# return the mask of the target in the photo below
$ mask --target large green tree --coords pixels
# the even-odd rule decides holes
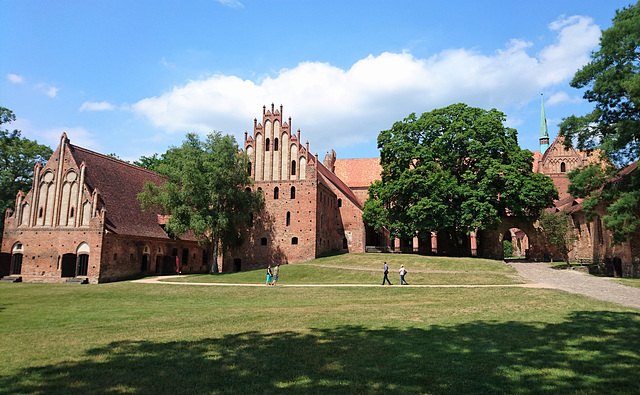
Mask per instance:
[[[550,207],[558,196],[556,188],[547,176],[532,172],[532,153],[518,146],[516,129],[504,127],[505,114],[493,109],[488,111],[463,104],[453,105],[422,114],[418,119],[414,113],[400,122],[396,122],[390,130],[380,132],[378,139],[382,169],[381,179],[370,186],[368,199],[365,203],[363,216],[366,223],[378,229],[384,226],[390,231],[392,238],[410,238],[417,234],[421,238],[428,238],[431,231],[446,232],[452,241],[460,243],[463,235],[475,230],[496,228],[504,215],[535,217],[543,208]]]
[[[49,159],[53,152],[48,146],[41,145],[34,141],[21,137],[21,131],[17,130],[10,131],[6,129],[0,129],[0,214],[0,242],[2,238],[4,223],[4,214],[7,209],[14,206],[17,192],[22,189],[25,193],[31,188],[34,167],[37,162],[44,163]],[[11,123],[16,119],[14,113],[10,110],[0,106],[0,126]]]
[[[574,171],[570,175],[571,184],[569,191],[573,196],[586,198],[585,207],[589,214],[601,202],[607,206],[608,215],[604,217],[605,226],[613,232],[614,243],[624,242],[634,232],[640,230],[640,176],[637,171],[619,173],[620,168],[640,158],[640,1],[634,5],[616,11],[612,27],[602,32],[599,50],[593,52],[589,63],[576,73],[570,84],[576,88],[586,88],[584,98],[595,104],[594,110],[587,115],[566,117],[560,125],[561,134],[567,136],[566,145],[575,143],[578,149],[599,149],[603,156],[614,161],[611,167],[592,166]]]
[[[154,167],[155,171],[166,176],[168,180],[162,185],[147,183],[138,197],[144,210],[154,207],[170,218],[165,228],[169,233],[175,235],[193,234],[210,253],[211,273],[217,271],[218,247],[222,246],[222,253],[242,244],[241,228],[250,223],[251,213],[260,210],[263,204],[262,194],[251,191],[252,180],[247,173],[248,159],[245,153],[239,153],[234,137],[214,132],[203,141],[195,134],[187,134],[182,146],[169,149],[163,156],[163,161]]]

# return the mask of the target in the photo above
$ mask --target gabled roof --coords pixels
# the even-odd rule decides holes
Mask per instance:
[[[156,173],[139,167],[74,145],[69,144],[69,151],[78,164],[84,162],[86,166],[85,183],[91,193],[97,188],[101,197],[101,202],[106,211],[105,227],[110,232],[125,235],[161,238],[169,238],[159,223],[157,213],[151,210],[143,212],[136,196],[142,191],[144,184],[148,181],[160,186],[166,181],[163,177]]]
[[[335,168],[335,174],[347,185],[351,188],[368,188],[372,183],[381,178],[382,167],[379,158],[368,158],[364,159],[336,159],[334,164]]]
[[[361,204],[351,189],[337,176],[325,167],[321,162],[317,161],[317,168],[319,173],[330,182],[336,186],[354,205],[360,209],[363,209]]]

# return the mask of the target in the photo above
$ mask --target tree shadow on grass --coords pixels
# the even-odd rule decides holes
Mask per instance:
[[[413,328],[402,330],[394,328],[370,329],[360,326],[342,326],[331,329],[314,329],[305,333],[283,332],[269,334],[253,332],[199,340],[162,343],[139,341],[114,342],[103,348],[93,348],[76,361],[23,369],[0,379],[0,393],[126,393],[147,394],[204,393],[565,393],[636,393],[640,391],[640,315],[635,313],[595,312],[577,312],[558,324],[536,324],[517,322],[475,322],[453,326],[433,326],[427,329]]]

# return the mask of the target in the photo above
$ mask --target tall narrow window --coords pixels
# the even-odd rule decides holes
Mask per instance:
[[[296,175],[296,162],[294,159],[291,163],[291,175]]]
[[[274,199],[278,199],[279,197],[279,189],[280,188],[276,187],[274,189]]]
[[[252,163],[250,162],[248,162],[247,171],[249,175],[251,175],[252,167]]]
[[[291,218],[291,213],[289,212],[287,212],[286,217],[286,226],[290,226]]]
[[[295,195],[296,193],[295,187],[292,186],[291,189],[290,197],[291,199],[295,199]]]
[[[566,172],[566,166],[564,162],[562,162],[560,166],[560,170],[562,173]]]
[[[270,140],[268,137],[265,142],[265,151],[269,151],[270,149]]]
[[[278,138],[275,138],[274,141],[274,151],[278,151]]]
[[[261,245],[266,246],[267,244],[267,239],[265,238],[261,238]]]
[[[340,197],[338,200],[338,207],[342,207],[342,200]]]

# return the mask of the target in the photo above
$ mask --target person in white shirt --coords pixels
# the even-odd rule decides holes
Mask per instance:
[[[401,267],[399,271],[401,281],[401,285],[409,285],[405,280],[405,278],[404,277],[407,272],[403,265],[401,265]]]

